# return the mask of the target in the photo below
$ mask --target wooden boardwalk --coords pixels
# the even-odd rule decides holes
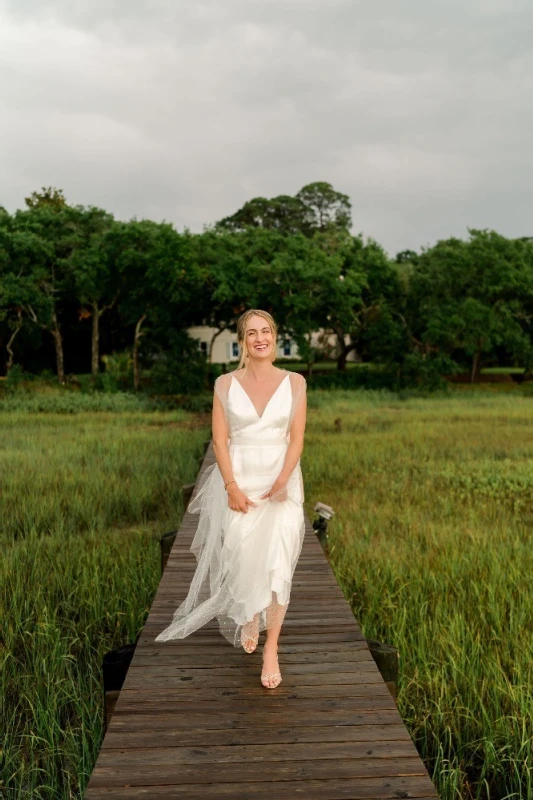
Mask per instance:
[[[214,621],[182,641],[155,643],[154,638],[170,622],[172,613],[186,595],[197,561],[189,550],[199,516],[185,514],[115,709],[85,795],[88,800],[137,798],[205,800],[209,798],[260,800],[391,798],[438,798],[436,791],[416,750],[307,518],[305,542],[293,581],[291,600],[279,641],[279,660],[284,681],[272,691],[260,686],[261,644],[253,655],[234,648],[221,635]],[[201,469],[215,462],[211,444]]]

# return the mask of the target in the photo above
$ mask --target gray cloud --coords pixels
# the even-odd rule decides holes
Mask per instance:
[[[13,0],[0,6],[0,144],[3,162],[1,203],[11,210],[22,205],[24,196],[43,185],[61,186],[71,202],[101,205],[123,219],[133,216],[166,219],[196,231],[228,214],[255,195],[292,194],[311,180],[326,180],[351,197],[355,231],[376,238],[391,252],[433,243],[438,237],[466,234],[466,227],[492,227],[509,236],[533,234],[533,189],[530,132],[533,127],[533,55],[530,45],[533,17],[531,3],[508,0],[426,0],[361,2],[357,0],[211,0],[190,4],[167,1],[91,2]]]

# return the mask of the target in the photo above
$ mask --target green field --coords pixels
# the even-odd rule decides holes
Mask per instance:
[[[332,505],[337,515],[329,525],[332,566],[367,636],[394,644],[400,650],[400,710],[443,798],[525,799],[533,797],[532,725],[533,713],[533,527],[533,399],[515,393],[459,392],[450,397],[401,400],[391,393],[310,391],[306,447],[302,459],[308,516],[317,499]],[[106,651],[134,638],[142,627],[160,576],[158,536],[178,526],[182,514],[181,485],[194,479],[209,421],[181,411],[153,413],[131,400],[111,410],[56,413],[0,412],[1,505],[7,608],[4,655],[4,694],[8,700],[4,719],[7,729],[6,772],[10,798],[78,799],[94,764],[102,734],[101,658]],[[341,419],[341,433],[333,422]]]

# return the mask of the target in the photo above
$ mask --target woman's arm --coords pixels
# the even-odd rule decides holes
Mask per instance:
[[[213,448],[216,460],[218,466],[225,484],[231,480],[232,482],[227,486],[228,500],[228,504],[231,509],[247,513],[248,510],[247,505],[253,506],[257,505],[248,498],[233,479],[233,469],[229,452],[228,443],[228,434],[223,405],[215,391],[214,396],[212,414],[212,430]]]
[[[215,392],[213,397],[212,420],[212,431],[213,447],[217,464],[223,478],[225,484],[234,477],[228,446],[228,440],[229,436],[226,423],[222,402]]]

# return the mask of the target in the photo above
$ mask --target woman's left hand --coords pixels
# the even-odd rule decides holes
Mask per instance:
[[[264,499],[269,498],[275,501],[282,501],[287,499],[287,493],[286,482],[276,479],[270,490],[261,495],[259,499]]]

